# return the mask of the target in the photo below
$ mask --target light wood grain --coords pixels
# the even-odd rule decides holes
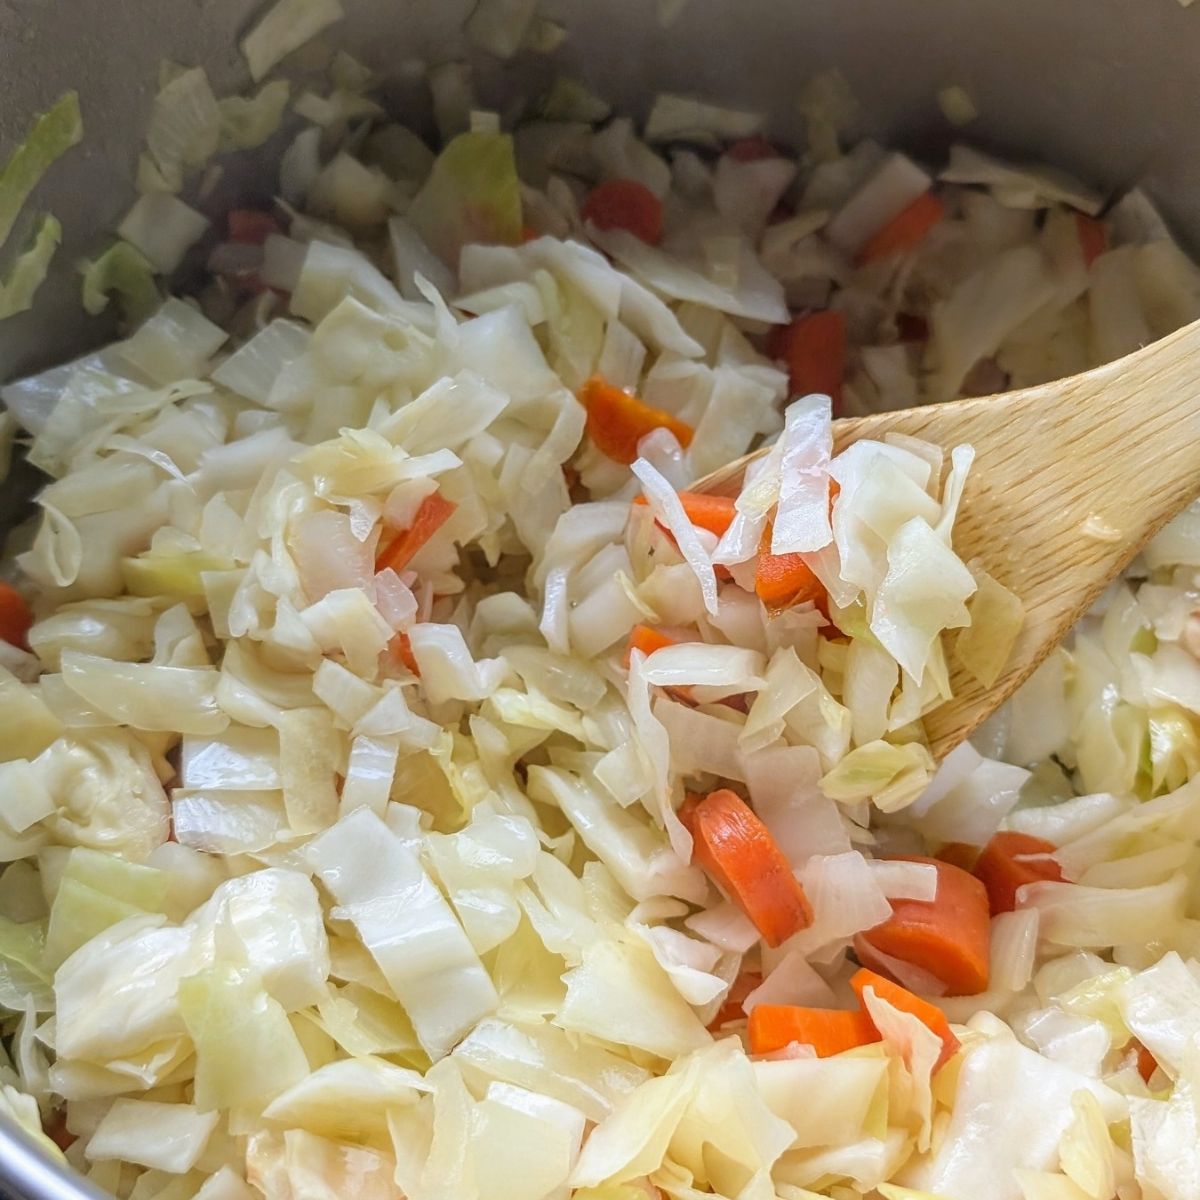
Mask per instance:
[[[1200,493],[1200,325],[1199,321],[1126,358],[1075,377],[1000,395],[835,421],[835,449],[893,431],[920,437],[948,449],[962,443],[972,443],[977,453],[954,531],[954,548],[964,560],[978,559],[987,572],[1021,597],[1027,617],[1006,669],[994,686],[986,690],[952,661],[954,698],[924,718],[932,751],[939,760],[962,741],[1033,672],[1108,584],[1128,565],[1147,540]],[[736,496],[750,455],[698,482],[695,489]]]

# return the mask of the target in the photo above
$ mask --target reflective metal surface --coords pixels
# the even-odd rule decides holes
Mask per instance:
[[[523,55],[506,66],[476,59],[478,89],[483,102],[502,108],[539,87],[559,68],[582,78],[624,110],[643,114],[656,90],[674,90],[765,111],[773,134],[791,140],[801,133],[796,97],[807,75],[837,65],[862,103],[862,130],[932,156],[954,136],[935,104],[938,89],[953,82],[968,88],[981,113],[967,136],[987,147],[1055,162],[1096,183],[1115,188],[1142,180],[1186,242],[1200,249],[1200,125],[1194,114],[1200,47],[1200,5],[1185,10],[1176,0],[690,0],[671,29],[658,27],[655,0],[544,0],[543,11],[566,22],[570,36],[552,61]],[[235,45],[263,4],[253,0],[0,0],[0,155],[20,139],[30,117],[72,86],[81,93],[86,131],[84,144],[58,163],[31,201],[15,236],[24,237],[34,212],[51,208],[64,222],[64,244],[33,312],[0,324],[0,379],[11,378],[104,340],[107,325],[82,314],[75,263],[94,251],[133,199],[133,172],[161,59],[206,65],[219,93],[247,82]],[[388,87],[388,103],[397,113],[423,122],[428,109],[412,69],[461,55],[459,29],[472,0],[344,0],[349,19],[327,35],[385,75],[410,79]],[[18,1135],[0,1124],[0,1196],[20,1200],[94,1196],[48,1163]],[[236,196],[256,201],[268,197],[281,138],[259,154],[236,157],[206,207],[216,214]]]

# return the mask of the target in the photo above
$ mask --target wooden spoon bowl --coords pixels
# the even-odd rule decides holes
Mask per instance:
[[[957,663],[950,664],[953,698],[924,717],[932,754],[940,760],[994,711],[1031,674],[1146,542],[1200,492],[1200,321],[1126,357],[1080,375],[1009,393],[834,421],[834,453],[861,439],[879,439],[891,431],[919,437],[947,449],[969,442],[977,451],[954,529],[954,548],[964,561],[974,560],[1021,599],[1026,618],[1006,667],[992,688],[985,688]],[[765,452],[759,451],[703,478],[693,490],[736,496],[747,464]]]

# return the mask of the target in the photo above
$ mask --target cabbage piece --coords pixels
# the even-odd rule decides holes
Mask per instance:
[[[194,1102],[199,1110],[238,1109],[257,1110],[310,1074],[307,1059],[282,1006],[268,995],[254,969],[218,963],[184,979],[178,986],[178,1008],[196,1051]]]
[[[463,244],[478,241],[513,245],[520,240],[522,212],[519,180],[515,165],[512,138],[504,133],[468,132],[455,137],[438,156],[430,174],[408,210],[407,217],[433,252],[449,265],[456,267]]]
[[[1095,1097],[1108,1123],[1124,1116],[1125,1100],[1098,1081],[1051,1062],[1005,1035],[975,1044],[966,1052],[960,1069],[953,1109],[943,1142],[927,1161],[908,1168],[902,1177],[906,1183],[939,1195],[977,1197],[981,1200],[1018,1200],[1021,1191],[1013,1175],[1014,1168],[1045,1171],[1053,1167],[1062,1135],[1073,1121],[1072,1096],[1082,1089]]]
[[[209,361],[227,339],[228,335],[191,305],[172,297],[127,340],[119,345],[120,357],[157,386],[166,386],[181,378],[199,378],[204,375]]]
[[[706,143],[752,137],[762,129],[764,121],[762,114],[740,111],[672,93],[660,93],[655,100],[645,126],[645,138],[650,142],[685,141],[698,141]]]
[[[887,573],[879,585],[870,617],[870,629],[906,672],[920,685],[940,631],[966,626],[971,618],[964,602],[978,589],[970,571],[922,517],[915,517],[901,526],[889,543],[887,553]]]
[[[145,730],[160,730],[201,735],[218,733],[228,725],[228,718],[219,710],[215,695],[219,675],[215,670],[122,663],[75,651],[67,651],[62,656],[63,677],[68,687],[90,705],[122,724]]]
[[[161,298],[154,276],[154,267],[140,251],[126,241],[117,241],[95,259],[84,264],[82,272],[82,304],[89,314],[96,315],[108,308],[109,296],[115,293],[119,299],[123,318],[127,325],[137,325],[159,307]]]
[[[537,7],[537,0],[477,0],[475,7],[465,23],[464,29],[467,39],[475,45],[502,59],[510,58],[520,49]]]
[[[1182,918],[1187,879],[1183,873],[1174,873],[1161,883],[1131,888],[1104,888],[1052,882],[1028,884],[1019,890],[1018,903],[1039,908],[1041,916],[1041,938],[1058,946],[1105,947],[1131,944],[1140,946],[1146,943],[1148,931],[1155,930],[1163,937],[1169,937]]]
[[[266,142],[280,128],[290,95],[290,84],[284,80],[276,80],[265,84],[252,96],[228,96],[218,101],[221,144],[223,149],[254,149]]]
[[[164,911],[167,893],[167,879],[161,871],[127,862],[112,855],[78,847],[68,853],[53,901],[46,938],[45,961],[56,966],[93,937],[127,917]]]
[[[373,1057],[365,1056],[326,1064],[272,1100],[264,1112],[264,1118],[327,1137],[352,1141],[382,1142],[387,1138],[386,1109],[413,1103],[428,1090],[420,1074]]]
[[[758,1061],[753,1064],[757,1089],[773,1112],[791,1125],[795,1136],[793,1147],[799,1149],[848,1144],[859,1137],[872,1111],[877,1108],[881,1093],[887,1089],[888,1061],[884,1056],[862,1057],[839,1055],[832,1059],[800,1058],[776,1061]],[[810,1103],[813,1096],[821,1096],[820,1105]]]
[[[596,124],[606,119],[612,113],[612,106],[594,93],[582,81],[560,75],[556,77],[539,106],[539,114],[544,120]]]
[[[649,1076],[646,1070],[595,1043],[560,1030],[554,1025],[525,1025],[488,1018],[480,1022],[453,1052],[469,1084],[481,1091],[485,1081],[501,1081],[536,1091],[582,1111],[589,1120],[602,1121]]]
[[[732,241],[734,280],[717,279],[700,257],[683,246],[671,247],[671,252],[649,245],[624,229],[601,230],[589,225],[591,240],[655,292],[670,298],[695,303],[735,316],[771,324],[785,324],[789,317],[782,286],[763,266],[748,239],[738,235]]]
[[[240,48],[255,82],[259,82],[281,60],[345,15],[339,0],[279,0],[241,41]]]
[[[269,868],[220,883],[206,903],[189,917],[187,924],[197,930],[197,950],[217,956],[228,944],[229,935],[236,937],[260,978],[261,986],[289,1013],[319,1002],[326,994],[326,978],[329,972],[329,953],[319,898],[309,878],[297,871]]]
[[[168,274],[179,265],[189,248],[195,243],[208,227],[208,219],[168,192],[150,192],[140,197],[118,227],[117,234],[143,255],[159,273]]]
[[[821,790],[831,799],[844,803],[854,803],[869,798],[882,812],[894,812],[911,805],[925,789],[934,771],[934,762],[927,749],[919,743],[896,745],[878,740],[854,749],[820,780]]]
[[[82,140],[83,129],[77,92],[69,91],[59,98],[51,108],[37,117],[23,142],[18,145],[0,171],[0,247],[5,243],[26,200],[50,166],[64,153]]]
[[[395,1163],[391,1156],[372,1148],[344,1143],[320,1137],[301,1129],[290,1129],[282,1134],[258,1130],[247,1139],[245,1154],[245,1172],[251,1186],[241,1185],[250,1196],[276,1200],[290,1200],[297,1195],[317,1200],[335,1200],[352,1194],[361,1200],[393,1200],[397,1193],[393,1178]],[[231,1200],[244,1200],[240,1195]]]
[[[161,914],[130,917],[91,939],[60,966],[54,977],[56,1022],[55,1045],[59,1060],[76,1059],[105,1063],[128,1058],[185,1035],[176,995],[180,980],[196,969],[193,930],[170,926]],[[143,1069],[147,1087],[169,1063],[151,1064]]]
[[[1200,1063],[1200,1044],[1193,1040],[1188,1046],[1183,1072],[1166,1101],[1130,1097],[1130,1131],[1136,1178],[1145,1191],[1163,1196],[1167,1200],[1183,1200],[1200,1187],[1200,1156],[1197,1135],[1200,1130],[1200,1097],[1197,1093]]]
[[[781,437],[782,451],[778,502],[771,542],[771,554],[801,553],[817,551],[829,543],[832,537],[829,514],[829,466],[832,449],[831,401],[827,396],[810,396],[793,402],[787,409],[785,429]]]
[[[710,1035],[678,992],[647,946],[639,940],[607,938],[583,948],[581,964],[567,972],[564,978],[568,993],[553,1023],[566,1030],[633,1047],[670,1060],[710,1042]]]
[[[1010,334],[1053,297],[1056,285],[1044,258],[1036,248],[1026,245],[1006,250],[987,261],[954,288],[950,295],[934,304],[930,320],[931,340],[928,352],[936,367],[929,385],[930,399],[939,400],[957,397],[968,372],[980,360],[994,353]]]
[[[1174,1078],[1178,1078],[1185,1069],[1190,1048],[1200,1031],[1200,984],[1179,955],[1172,950],[1151,967],[1136,974],[1119,988],[1117,999],[1123,1021],[1128,1028],[1154,1056],[1159,1065]]]
[[[138,167],[139,191],[174,193],[182,189],[185,171],[202,168],[217,151],[221,133],[221,114],[204,69],[198,67],[179,71],[164,82],[154,99],[146,139],[147,153]]]
[[[977,584],[977,590],[967,605],[970,621],[955,640],[954,652],[958,661],[983,687],[990,688],[997,680],[1005,667],[1024,621],[1024,608],[1020,598],[973,562],[968,566]]]
[[[310,332],[295,322],[276,319],[260,330],[220,364],[211,374],[212,380],[233,392],[263,406],[270,407],[277,379],[310,347]]]
[[[905,155],[897,152],[888,156],[829,221],[824,230],[825,235],[843,254],[854,255],[871,236],[932,186],[933,179]]]
[[[369,809],[361,808],[342,817],[337,824],[310,843],[306,851],[309,862],[340,905],[339,913],[354,924],[412,1021],[422,1045],[434,1060],[443,1056],[483,1016],[492,1011],[499,1001],[495,989],[451,910],[411,851]]]
[[[61,224],[52,215],[43,215],[39,219],[30,244],[13,262],[0,285],[0,321],[32,307],[34,296],[48,273],[50,262],[62,238]]]
[[[220,1119],[217,1112],[201,1112],[192,1104],[166,1103],[120,1098],[108,1109],[88,1141],[86,1153],[90,1161],[119,1160],[181,1175],[195,1167]]]
[[[939,173],[939,180],[950,183],[986,185],[1001,203],[1014,208],[1044,208],[1056,203],[1066,204],[1091,216],[1097,216],[1104,207],[1104,197],[1058,169],[1039,165],[1019,165],[1006,163],[969,146],[959,143],[951,147],[948,165]]]

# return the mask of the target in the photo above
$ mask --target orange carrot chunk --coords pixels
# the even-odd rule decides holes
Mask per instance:
[[[931,191],[927,191],[909,204],[874,234],[859,251],[859,262],[866,263],[915,248],[944,215],[944,203]]]
[[[391,658],[393,662],[403,666],[419,678],[421,673],[413,652],[410,638],[406,632],[397,632],[388,643],[386,652]]]
[[[661,240],[663,227],[663,209],[660,199],[644,185],[632,179],[611,179],[601,183],[590,192],[581,209],[582,218],[602,230],[622,229],[650,244],[656,244]]]
[[[730,159],[740,163],[745,163],[783,157],[780,152],[771,142],[760,136],[753,136],[734,141],[725,152]]]
[[[437,491],[423,499],[409,528],[399,533],[386,544],[377,555],[376,570],[381,571],[389,568],[398,573],[404,570],[414,556],[456,510],[456,504],[443,498]]]
[[[719,537],[727,531],[736,514],[735,503],[732,498],[685,491],[677,493],[690,523],[708,531]],[[634,500],[634,504],[645,505],[649,502],[644,495],[639,495]]]
[[[778,612],[804,601],[812,601],[823,607],[827,600],[825,589],[815,574],[807,565],[800,554],[792,553],[777,555],[770,552],[774,521],[768,521],[760,542],[759,554],[755,566],[755,592],[769,612]]]
[[[694,838],[693,858],[744,912],[770,947],[776,947],[812,923],[813,913],[804,890],[792,872],[791,865],[768,830],[750,808],[732,790],[720,789],[702,798],[691,796],[678,815]]]
[[[1030,860],[1025,856],[1050,855],[1058,849],[1052,843],[1031,835],[1015,832],[1000,832],[993,836],[975,863],[974,874],[986,888],[991,914],[1013,911],[1016,907],[1016,892],[1022,885],[1040,881],[1063,881],[1060,865],[1051,858],[1037,858]]]
[[[943,982],[949,995],[974,995],[986,990],[989,976],[990,919],[987,892],[981,881],[957,866],[920,856],[897,856],[902,861],[929,863],[937,869],[937,889],[933,901],[898,899],[892,901],[893,913],[885,922],[857,936],[855,942],[869,956],[871,950],[917,967]]]
[[[636,650],[648,656],[658,649],[677,644],[679,640],[657,629],[639,623],[631,630],[623,664],[626,669],[630,667],[632,653]]]
[[[901,1011],[915,1016],[942,1040],[942,1052],[933,1070],[939,1070],[956,1052],[960,1044],[950,1028],[947,1018],[937,1006],[921,998],[902,986],[867,968],[862,968],[850,979],[850,985],[864,1007],[863,994],[866,987],[870,986],[878,997]]]
[[[245,244],[262,245],[270,235],[282,233],[282,226],[278,219],[269,212],[253,209],[236,209],[229,212],[227,218],[228,238],[231,242]]]
[[[1136,1067],[1143,1081],[1148,1084],[1158,1066],[1157,1062],[1153,1054],[1137,1039],[1133,1039],[1129,1045],[1136,1050]]]
[[[1103,222],[1098,219],[1082,213],[1076,213],[1075,216],[1079,243],[1085,266],[1089,268],[1096,259],[1107,250],[1107,233]]]
[[[979,847],[964,843],[947,843],[940,848],[935,857],[943,862],[949,863],[969,872],[973,872],[981,852]]]
[[[845,361],[846,333],[845,317],[840,312],[824,310],[797,317],[789,325],[777,327],[768,338],[767,350],[772,357],[785,363],[789,378],[789,394],[796,397],[816,393],[830,395],[836,416],[840,403]]]
[[[27,635],[33,623],[33,617],[29,607],[21,593],[7,583],[0,581],[0,639],[22,649],[28,649]]]
[[[725,1000],[708,1027],[710,1031],[717,1031],[727,1023],[744,1019],[747,1015],[744,1009],[744,1000],[763,983],[763,977],[760,972],[746,971],[739,975],[735,980]]]
[[[857,1047],[881,1041],[881,1037],[865,1012],[821,1009],[787,1005],[756,1005],[749,1015],[749,1039],[751,1054],[770,1054],[783,1049],[794,1042],[812,1047],[818,1057],[829,1057]]]
[[[656,428],[667,428],[675,435],[681,446],[688,447],[693,437],[692,428],[669,413],[651,407],[629,392],[611,385],[598,376],[594,376],[584,384],[578,396],[587,411],[586,429],[597,448],[608,457],[619,463],[630,464],[636,461],[640,439]]]

